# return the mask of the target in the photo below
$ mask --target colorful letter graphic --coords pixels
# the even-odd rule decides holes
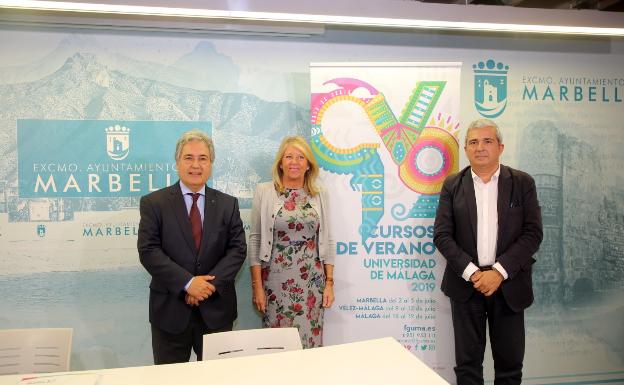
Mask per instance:
[[[348,148],[339,148],[331,144],[323,134],[322,125],[324,115],[331,106],[341,102],[352,102],[362,107],[398,168],[398,175],[405,186],[422,195],[409,211],[399,204],[392,208],[392,215],[399,220],[417,217],[433,217],[437,206],[437,197],[446,176],[458,170],[458,143],[455,134],[457,126],[453,127],[450,118],[443,122],[440,114],[435,118],[430,117],[447,82],[441,81],[418,81],[398,120],[382,93],[366,82],[351,78],[336,78],[324,84],[334,84],[337,88],[331,92],[312,94],[311,116],[312,130],[311,144],[322,168],[332,173],[353,175],[350,181],[352,190],[362,192],[362,221],[360,231],[363,242],[368,238],[373,228],[382,218],[384,211],[384,165],[377,151],[379,143],[364,143]],[[359,88],[365,88],[371,96],[366,98],[355,96],[354,91]]]

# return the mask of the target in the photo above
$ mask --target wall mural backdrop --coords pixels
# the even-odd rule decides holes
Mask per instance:
[[[526,384],[624,380],[624,173],[621,166],[624,162],[624,42],[617,41],[448,34],[327,30],[325,35],[312,38],[177,34],[112,31],[25,29],[3,26],[0,31],[0,165],[0,328],[55,326],[74,328],[72,363],[73,370],[150,364],[151,345],[147,315],[148,276],[137,261],[136,242],[139,196],[176,180],[172,150],[178,133],[191,127],[211,132],[217,146],[212,186],[239,197],[243,216],[248,225],[250,202],[256,183],[269,180],[269,168],[281,137],[295,133],[315,137],[310,123],[310,62],[386,62],[461,61],[460,118],[457,128],[459,168],[467,163],[462,151],[464,128],[471,120],[484,116],[498,120],[506,146],[502,161],[534,175],[544,216],[545,238],[534,266],[536,304],[527,311]],[[258,327],[261,321],[251,307],[249,275],[246,266],[236,282],[240,294],[238,328]],[[388,137],[389,161],[401,165],[401,146]],[[397,175],[404,180],[410,179],[410,168]],[[401,106],[392,108],[402,123]],[[338,87],[350,88],[350,82],[339,80]],[[340,312],[337,307],[328,312],[329,319]]]

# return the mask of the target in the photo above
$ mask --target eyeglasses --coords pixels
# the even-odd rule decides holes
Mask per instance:
[[[195,157],[191,155],[186,155],[182,157],[183,162],[187,164],[194,164],[196,160],[200,165],[205,165],[210,163],[210,159],[207,155],[202,155]]]

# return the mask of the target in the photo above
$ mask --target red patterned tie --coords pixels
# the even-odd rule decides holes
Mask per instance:
[[[195,241],[196,249],[199,250],[201,242],[202,234],[202,226],[200,213],[197,204],[198,197],[202,194],[198,193],[188,193],[192,196],[193,200],[190,212],[190,219],[194,241]]]

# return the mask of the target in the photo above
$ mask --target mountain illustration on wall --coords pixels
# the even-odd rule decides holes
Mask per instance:
[[[16,119],[91,119],[112,120],[211,121],[215,136],[217,159],[213,176],[215,185],[233,189],[227,192],[237,195],[240,189],[248,195],[253,183],[268,178],[273,154],[282,137],[297,133],[306,135],[309,129],[307,122],[308,111],[290,102],[268,102],[252,94],[195,89],[172,84],[165,81],[136,76],[111,67],[100,62],[97,55],[89,52],[76,52],[66,60],[60,68],[51,74],[30,82],[0,85],[0,102],[4,107],[0,114],[0,130],[6,137],[3,160],[9,167],[0,170],[0,179],[14,184],[17,179],[15,134]],[[209,49],[205,46],[199,48],[179,61],[187,68],[200,64]],[[219,165],[219,159],[223,159],[225,163]],[[228,183],[219,183],[224,178]],[[228,64],[225,59],[220,64]]]

